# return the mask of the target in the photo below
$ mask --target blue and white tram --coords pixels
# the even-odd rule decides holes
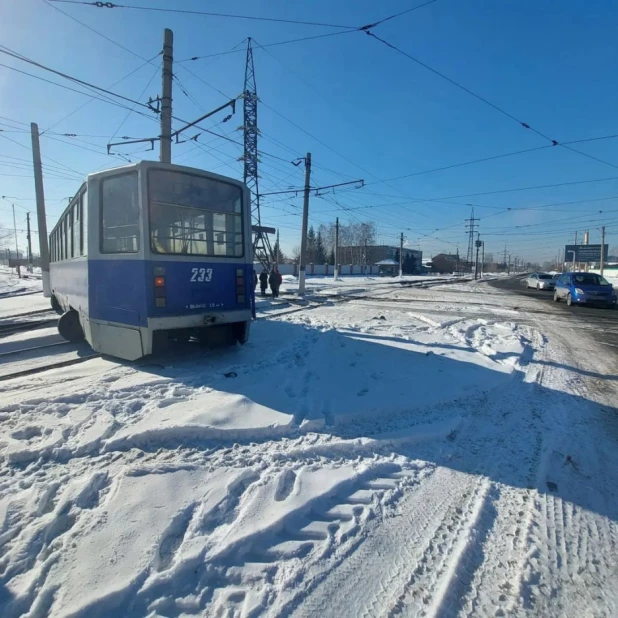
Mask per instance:
[[[50,234],[50,283],[53,307],[62,314],[58,327],[61,335],[70,340],[86,339],[95,351],[133,361],[150,353],[168,338],[185,339],[193,335],[207,339],[246,342],[249,335],[254,299],[250,198],[246,185],[236,180],[189,167],[144,161],[89,175]]]

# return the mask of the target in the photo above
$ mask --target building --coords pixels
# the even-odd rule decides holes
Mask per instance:
[[[442,273],[451,273],[463,269],[463,263],[460,259],[460,256],[456,254],[446,254],[442,253],[435,256],[431,260],[433,272]]]
[[[393,260],[399,264],[399,252],[400,250],[398,246],[379,245],[370,245],[364,246],[347,246],[339,247],[338,261],[342,265],[374,265],[385,260]],[[404,247],[402,256],[403,258],[403,270],[404,274],[413,274],[420,273],[422,269],[422,252]]]

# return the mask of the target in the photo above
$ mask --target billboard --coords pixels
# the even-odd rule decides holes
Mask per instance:
[[[586,245],[566,245],[565,248],[564,261],[567,262],[600,262],[601,258],[601,244],[590,244]],[[604,250],[604,254],[606,258],[608,254],[608,245],[605,243]],[[575,252],[575,257],[573,256],[573,252]]]

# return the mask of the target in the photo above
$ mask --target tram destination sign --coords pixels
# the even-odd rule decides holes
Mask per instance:
[[[564,258],[565,262],[571,262],[573,261],[582,263],[593,262],[600,262],[601,258],[601,244],[589,244],[587,245],[566,245]],[[604,245],[605,250],[604,255],[608,256],[608,244]],[[575,251],[575,257],[573,254]]]

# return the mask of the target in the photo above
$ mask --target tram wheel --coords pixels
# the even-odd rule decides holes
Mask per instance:
[[[58,330],[60,335],[65,339],[72,342],[78,342],[84,340],[84,333],[79,320],[79,314],[74,310],[70,310],[61,315],[58,322]]]

